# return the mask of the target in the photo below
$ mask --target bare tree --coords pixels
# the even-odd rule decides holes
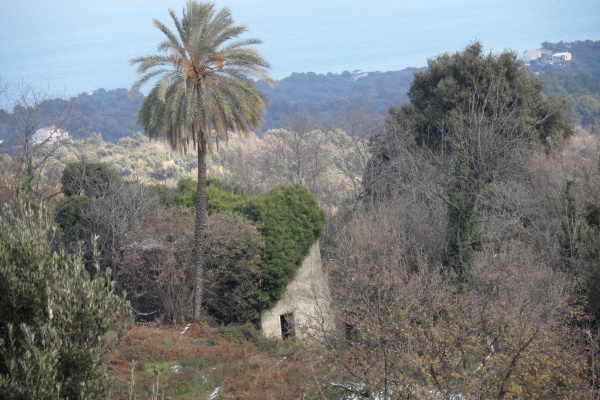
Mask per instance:
[[[324,334],[329,367],[333,374],[325,378],[334,384],[329,389],[338,396],[353,393],[364,397],[393,398],[405,398],[420,386],[418,382],[425,387],[428,380],[425,367],[422,373],[416,373],[424,362],[411,354],[417,345],[416,338],[425,333],[430,323],[428,319],[442,310],[445,304],[451,304],[452,287],[445,284],[440,274],[430,270],[427,259],[419,245],[397,226],[398,219],[392,204],[384,207],[381,203],[371,212],[356,212],[349,223],[338,233],[334,258],[327,262],[332,282],[333,305],[337,321],[337,330],[329,331]]]
[[[111,184],[97,201],[93,202],[90,208],[84,212],[84,217],[97,229],[95,232],[103,250],[103,257],[106,265],[113,269],[113,276],[117,277],[121,249],[128,234],[134,232],[152,216],[161,211],[157,198],[146,186],[131,182],[119,181]]]
[[[76,117],[75,105],[72,101],[50,102],[51,97],[47,89],[33,87],[23,83],[9,92],[15,94],[15,98],[7,102],[13,110],[7,116],[12,135],[6,139],[7,150],[12,156],[12,171],[13,178],[12,191],[26,192],[43,202],[59,193],[56,181],[49,181],[45,179],[44,172],[48,161],[62,143],[58,138]],[[43,124],[51,126],[49,135],[40,141],[34,141],[34,135],[36,131]]]
[[[415,139],[417,126],[415,119],[403,108],[398,109],[390,109],[383,130],[369,139],[369,150],[372,155],[367,164],[362,182],[363,188],[363,196],[366,204],[374,203],[391,198],[400,194],[415,190],[428,197],[437,193],[440,189],[433,186],[437,183],[436,177],[439,173],[432,162],[430,153],[417,145]]]
[[[355,201],[362,199],[364,195],[363,191],[364,187],[362,180],[367,167],[368,161],[371,157],[368,145],[370,139],[383,132],[385,124],[385,118],[375,111],[370,104],[359,99],[352,99],[338,106],[336,113],[337,128],[333,133],[332,140],[336,149],[334,156],[334,162],[337,169],[341,172],[344,179],[348,180],[353,190],[353,196]]]
[[[92,235],[96,238],[98,248],[100,252],[99,259],[101,265],[112,270],[113,279],[117,280],[122,258],[122,251],[129,236],[138,231],[149,219],[154,218],[164,212],[155,193],[147,186],[134,182],[123,181],[108,165],[100,164],[77,163],[68,166],[63,175],[63,191],[66,196],[57,207],[55,211],[67,246],[71,251],[76,251],[83,241],[87,255],[90,255]]]
[[[218,179],[233,186],[237,186],[243,188],[251,195],[256,195],[264,192],[276,185],[273,178],[266,174],[263,167],[264,155],[263,140],[254,135],[240,143],[240,138],[231,137],[226,146],[222,146],[219,151],[211,156],[211,161],[210,176]]]
[[[519,122],[524,118],[520,115],[529,109],[523,105],[503,103],[497,94],[501,89],[492,83],[485,90],[476,87],[471,90],[466,111],[458,108],[449,114],[445,121],[446,127],[441,127],[443,134],[442,150],[437,153],[435,160],[448,174],[441,175],[448,180],[443,183],[444,191],[441,195],[448,206],[448,253],[447,264],[458,273],[460,279],[467,279],[469,267],[474,251],[481,249],[483,238],[477,226],[477,219],[485,205],[485,198],[493,195],[494,185],[516,178],[524,172],[524,160],[532,145],[530,132],[537,124],[532,122],[528,128]]]
[[[150,215],[144,220],[144,224],[128,234],[122,246],[118,278],[121,286],[125,289],[139,319],[159,319],[164,322],[172,323],[183,322],[192,315],[193,305],[193,282],[194,272],[190,262],[193,248],[193,217],[188,210],[173,208],[169,210],[161,210]]]
[[[5,94],[6,93],[8,88],[6,80],[0,75],[0,100],[1,98],[3,102],[1,103],[0,104],[0,109],[3,108],[4,104],[3,105],[4,100]]]
[[[324,130],[320,123],[305,112],[300,113],[294,119],[290,119],[286,129],[271,129],[264,134],[263,138],[253,137],[244,149],[233,140],[217,154],[213,156],[210,171],[211,176],[243,188],[250,194],[257,194],[271,189],[280,184],[298,184],[306,186],[315,196],[323,208],[333,213],[342,206],[353,208],[362,196],[363,187],[362,180],[370,154],[368,144],[369,138],[381,129],[382,119],[368,107],[357,101],[348,105],[346,109],[337,111],[341,126],[347,129]]]
[[[119,281],[127,291],[133,305],[140,314],[151,314],[165,322],[182,322],[191,316],[193,271],[189,264],[193,242],[193,220],[187,210],[172,208],[154,214],[145,220],[145,224],[129,234],[123,247],[119,271]],[[209,242],[212,252],[207,261],[207,274],[205,306],[209,314],[220,323],[243,323],[257,320],[259,315],[259,289],[258,267],[263,244],[256,227],[240,216],[228,214],[209,215],[208,227],[212,233]]]
[[[524,243],[508,242],[500,248],[483,250],[474,255],[470,284],[458,291],[451,273],[430,262],[421,245],[403,229],[398,229],[400,216],[395,203],[381,204],[366,212],[357,212],[337,236],[337,255],[329,261],[338,329],[326,331],[326,364],[332,373],[324,378],[326,388],[337,396],[350,394],[386,398],[441,397],[462,396],[468,398],[582,398],[587,393],[581,344],[574,341],[566,324],[571,316],[572,284],[566,276],[545,264]]]
[[[261,254],[264,244],[256,226],[239,215],[222,213],[209,216],[208,227],[212,233],[209,242],[212,251],[207,264],[206,306],[210,314],[221,324],[254,322],[258,321],[260,316],[259,312],[261,307],[259,265],[261,261]]]
[[[263,139],[268,152],[272,156],[266,161],[270,173],[274,175],[280,183],[291,184],[300,184],[306,186],[313,194],[320,189],[318,185],[327,165],[328,157],[326,146],[325,134],[321,130],[304,131],[292,131],[277,129],[266,132]]]

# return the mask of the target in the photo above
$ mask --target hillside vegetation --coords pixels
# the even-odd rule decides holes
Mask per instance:
[[[337,74],[295,73],[277,82],[273,88],[258,82],[259,87],[266,93],[272,103],[258,133],[260,137],[266,130],[288,127],[291,122],[306,114],[310,115],[316,126],[330,130],[339,126],[358,101],[380,115],[385,115],[389,106],[397,106],[409,101],[408,91],[415,73],[422,72],[427,68],[407,68],[401,71],[356,73],[348,72]],[[95,133],[101,134],[104,140],[115,143],[122,138],[131,136],[143,129],[137,123],[137,114],[145,97],[140,93],[133,99],[128,98],[126,89],[107,90],[99,89],[91,93],[82,93],[68,101],[60,99],[50,99],[41,104],[43,117],[33,129],[54,124],[67,105],[73,108],[75,115],[64,128],[72,134],[82,138]],[[574,42],[542,43],[541,47],[555,52],[570,51],[573,55],[573,61],[561,65],[555,64],[534,65],[529,66],[544,81],[546,94],[559,93],[567,96],[572,105],[568,116],[575,123],[591,127],[600,116],[600,63],[598,53],[600,41],[587,40]],[[6,141],[5,146],[11,147],[12,128],[7,117],[16,110],[0,110],[0,138]]]
[[[81,332],[69,325],[88,318],[66,317],[64,330],[55,327],[53,285],[63,289],[59,272],[74,264],[76,275],[102,287],[98,307],[124,298],[140,326],[120,331],[128,325],[125,317],[86,328],[101,333],[99,341],[81,347],[98,351],[91,384],[107,389],[104,365],[113,379],[112,393],[118,398],[211,398],[339,399],[376,398],[596,399],[599,395],[600,303],[600,142],[594,118],[573,124],[574,114],[565,98],[585,90],[594,98],[594,81],[556,71],[544,72],[556,86],[578,83],[581,91],[545,93],[544,82],[511,52],[489,55],[477,41],[456,52],[438,55],[414,75],[406,91],[408,98],[390,105],[384,115],[365,102],[348,102],[333,126],[304,109],[281,126],[245,140],[233,138],[207,159],[207,242],[204,320],[188,326],[193,316],[193,226],[196,197],[196,154],[173,154],[165,143],[136,134],[110,142],[98,134],[32,145],[31,138],[45,108],[24,107],[10,117],[22,128],[14,138],[23,146],[0,154],[0,196],[12,211],[0,223],[35,233],[35,252],[14,243],[13,229],[3,229],[0,240],[10,258],[0,258],[0,272],[28,271],[29,259],[42,260],[35,271],[48,265],[51,282],[33,279],[27,293],[40,293],[37,314],[28,322],[43,334],[31,336],[29,327],[18,328],[4,316],[0,320],[0,380],[16,385],[27,378],[43,387],[48,376],[66,376],[64,368],[41,356],[49,346],[44,333]],[[324,269],[330,281],[332,312],[316,313],[317,328],[309,331],[309,342],[266,340],[258,332],[258,311],[278,300],[311,243],[319,238]],[[16,223],[24,216],[44,216],[44,224]],[[71,311],[87,317],[83,303],[73,302]],[[320,76],[300,73],[293,78],[306,83]],[[10,289],[23,287],[11,278]],[[44,281],[44,291],[31,290]]]

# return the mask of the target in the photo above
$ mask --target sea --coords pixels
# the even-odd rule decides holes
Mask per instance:
[[[453,53],[461,50],[474,41],[481,41],[486,52],[514,51],[520,54],[529,49],[541,47],[542,42],[567,42],[581,40],[600,40],[600,0],[394,0],[216,0],[216,6],[229,8],[235,21],[248,27],[243,38],[259,38],[264,42],[256,48],[271,62],[271,77],[279,81],[295,72],[340,73],[347,71],[395,71],[410,67],[424,67],[428,60],[446,52]],[[2,0],[0,7],[0,83],[9,88],[3,95],[14,94],[17,87],[29,86],[44,89],[56,97],[68,97],[102,88],[106,89],[129,88],[137,78],[135,70],[129,62],[133,57],[155,54],[163,36],[153,24],[154,17],[172,28],[168,8],[180,16],[186,0],[91,0],[84,2],[77,0]]]

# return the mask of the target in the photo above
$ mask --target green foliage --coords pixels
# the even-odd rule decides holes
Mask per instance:
[[[480,249],[482,239],[481,234],[476,228],[474,220],[476,201],[476,191],[475,182],[471,177],[472,173],[469,169],[468,160],[463,149],[459,149],[458,159],[455,165],[454,175],[458,178],[451,182],[448,188],[448,218],[447,231],[448,243],[446,263],[454,272],[460,281],[466,281],[469,268],[474,252]]]
[[[94,227],[86,216],[86,211],[90,209],[95,200],[85,196],[74,196],[70,197],[64,197],[58,204],[55,209],[55,219],[61,230],[62,241],[66,244],[73,244],[74,246],[66,246],[71,248],[81,247],[82,255],[87,263],[93,259],[93,247],[91,244],[91,239],[94,234]]]
[[[177,188],[170,188],[165,185],[152,185],[151,187],[157,194],[160,200],[164,205],[169,207],[174,206],[178,206],[190,208],[195,208],[197,195],[197,185],[196,181],[188,177],[180,179],[176,187]]]
[[[93,206],[104,196],[114,190],[116,186],[122,183],[122,179],[116,171],[106,163],[96,162],[88,163],[79,161],[70,163],[65,168],[61,177],[62,191],[65,196],[57,205],[54,212],[56,221],[61,228],[62,240],[68,249],[73,250],[80,248],[84,259],[88,267],[88,272],[94,274],[93,258],[94,246],[92,242],[92,236],[99,234],[99,227],[91,222],[89,213]]]
[[[262,292],[261,301],[270,306],[281,297],[287,285],[292,281],[297,270],[312,245],[321,235],[324,225],[324,213],[319,207],[313,195],[304,187],[300,185],[293,186],[280,186],[267,193],[251,199],[247,205],[243,207],[242,213],[253,221],[259,223],[259,229],[265,242],[259,275],[262,282]]]
[[[242,189],[225,185],[214,178],[207,181],[207,208],[210,215],[207,260],[208,291],[206,302],[209,310],[219,321],[232,322],[243,322],[256,319],[258,311],[278,300],[312,245],[322,232],[324,223],[324,213],[319,207],[313,195],[303,186],[281,186],[258,197],[248,197]],[[162,186],[156,186],[165,204],[193,207],[192,203],[187,204],[182,198],[192,199],[196,192],[195,181],[189,179],[181,180],[175,190]],[[259,236],[255,236],[255,228],[242,220],[237,212],[257,225]],[[260,266],[255,271],[256,249],[260,249]],[[219,282],[221,286],[211,284],[211,280]],[[255,286],[260,282],[260,290]],[[237,276],[231,273],[237,270]]]
[[[258,319],[259,311],[279,299],[312,245],[322,232],[324,215],[319,208],[313,195],[303,186],[280,187],[266,194],[250,199],[242,189],[226,185],[215,179],[207,181],[207,203],[211,216],[208,221],[208,228],[206,262],[205,306],[215,319],[224,323],[241,323]],[[102,254],[103,266],[111,266],[109,250],[118,245],[120,239],[110,232],[114,227],[101,225],[105,218],[97,218],[98,207],[105,202],[104,197],[96,198],[72,195],[61,200],[56,209],[56,219],[62,230],[63,241],[72,247],[82,242],[85,258],[90,266],[92,258],[90,239],[93,235],[100,235],[99,248]],[[110,167],[81,163],[70,164],[64,174],[67,184],[77,180],[72,176],[85,176],[80,187],[70,183],[68,193],[101,193],[94,184],[105,186],[106,179],[91,179],[97,176],[112,177],[114,173]],[[164,205],[191,208],[195,208],[197,184],[194,180],[187,178],[179,181],[176,189],[157,184],[153,189]],[[148,265],[155,265],[150,260],[153,256],[151,251],[144,255],[139,254],[139,259],[148,261]],[[146,286],[152,287],[158,283],[151,280]],[[117,205],[119,209],[128,207],[125,203]],[[120,187],[119,193],[124,193],[127,187]],[[131,251],[120,256],[132,257]],[[163,250],[164,263],[168,258]],[[163,276],[159,270],[155,278]],[[112,238],[118,242],[105,241]],[[149,291],[145,296],[154,296]]]
[[[244,323],[248,321],[255,321],[259,319],[260,305],[260,284],[258,276],[261,259],[261,252],[264,246],[261,236],[254,224],[237,214],[220,213],[211,215],[208,220],[208,229],[211,233],[208,238],[208,248],[206,263],[207,274],[206,291],[206,306],[209,313],[221,323]]]
[[[207,201],[207,210],[209,214],[220,213],[231,213],[247,201],[248,199],[244,191],[240,189],[226,186],[217,179],[209,178],[207,181],[206,193]],[[154,185],[150,187],[157,193],[162,204],[169,207],[174,206],[178,206],[193,209],[196,207],[197,192],[197,182],[191,178],[185,177],[180,180],[175,188],[170,188],[165,185]]]
[[[208,179],[206,192],[207,198],[207,209],[209,214],[218,213],[231,213],[237,210],[248,201],[248,197],[244,191],[238,188],[226,186],[223,183],[216,179]]]
[[[114,184],[120,181],[121,179],[117,172],[106,163],[94,162],[89,163],[83,162],[75,162],[68,164],[65,168],[61,177],[62,191],[66,196],[84,195],[91,198],[96,198],[100,197]]]
[[[0,334],[3,344],[0,348],[0,398],[7,399],[103,399],[108,398],[109,380],[103,369],[108,351],[124,327],[130,316],[128,304],[123,297],[116,294],[114,282],[110,281],[108,272],[91,279],[80,258],[55,250],[54,229],[51,216],[45,210],[35,211],[24,205],[12,208],[5,206],[0,217]]]
[[[418,143],[435,148],[441,145],[445,138],[446,118],[450,113],[468,113],[470,109],[478,109],[485,103],[485,115],[492,118],[500,113],[519,110],[512,118],[517,118],[521,128],[513,134],[521,135],[526,133],[531,140],[538,140],[544,143],[548,137],[561,139],[572,135],[573,131],[565,121],[565,111],[566,105],[555,100],[547,100],[542,94],[543,82],[529,71],[518,59],[515,53],[506,51],[498,55],[484,55],[482,44],[475,42],[462,51],[451,55],[446,53],[428,62],[428,71],[417,73],[409,91],[410,100],[420,121],[417,136]],[[544,120],[543,124],[537,123]]]
[[[128,237],[158,211],[158,199],[152,191],[142,184],[122,180],[111,166],[99,163],[76,163],[67,167],[63,176],[69,178],[73,176],[82,178],[65,179],[66,193],[74,193],[78,195],[64,196],[55,209],[56,220],[62,230],[62,239],[66,248],[72,252],[81,251],[91,275],[95,273],[93,252],[95,244],[99,253],[98,261],[103,269],[109,268],[117,272],[122,255],[122,251]],[[82,189],[72,190],[67,188],[79,187]],[[97,237],[97,242],[93,244],[93,237]]]
[[[547,72],[542,75],[545,88],[545,93],[549,94],[554,93],[561,94],[569,99],[570,106],[567,114],[569,118],[573,123],[580,124],[586,127],[594,126],[600,119],[600,77],[592,75],[588,73],[567,73]]]

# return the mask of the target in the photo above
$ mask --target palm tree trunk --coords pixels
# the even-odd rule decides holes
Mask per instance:
[[[207,211],[206,208],[206,185],[207,181],[206,152],[198,146],[198,173],[195,228],[194,241],[195,282],[194,291],[194,319],[199,322],[202,317],[202,306],[204,294],[204,280],[206,241]]]

